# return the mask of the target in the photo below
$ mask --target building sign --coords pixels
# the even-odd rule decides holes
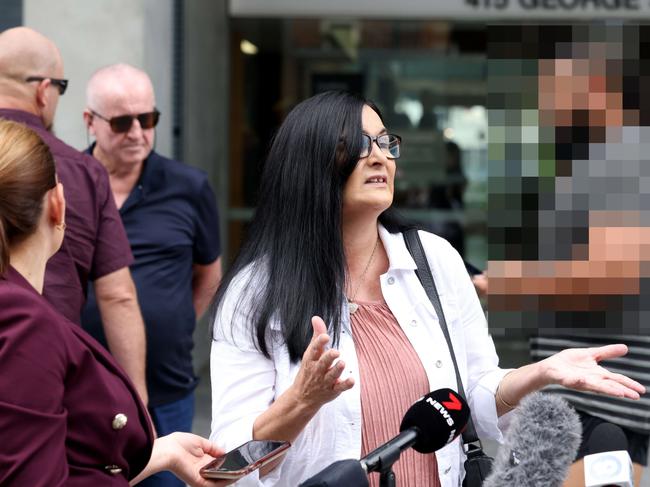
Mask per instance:
[[[493,21],[513,19],[579,20],[616,18],[623,19],[627,18],[637,20],[650,18],[650,0],[400,0],[247,0],[230,0],[229,8],[230,16],[239,17],[342,17],[407,19],[440,18]]]

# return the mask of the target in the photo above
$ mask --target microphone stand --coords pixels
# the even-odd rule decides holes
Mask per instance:
[[[393,464],[399,459],[401,453],[415,443],[421,431],[416,427],[411,427],[401,432],[398,436],[376,449],[361,460],[361,464],[368,473],[373,472],[380,472],[380,487],[396,487],[396,477],[392,469]]]
[[[396,487],[396,477],[394,473],[390,467],[387,471],[382,471],[380,474],[380,487]]]
[[[399,459],[402,449],[405,445],[400,445],[396,448],[388,448],[378,454],[380,469],[379,468],[380,478],[379,487],[396,487],[396,476],[392,469],[393,464]]]

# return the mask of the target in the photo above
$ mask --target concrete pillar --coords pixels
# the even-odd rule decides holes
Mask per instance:
[[[195,0],[184,3],[184,111],[182,124],[184,156],[185,161],[203,169],[208,173],[219,204],[223,255],[227,255],[226,243],[227,239],[228,168],[229,70],[229,32],[226,0]],[[209,319],[204,319],[199,324],[195,333],[195,346],[194,361],[196,371],[204,368],[209,363],[210,326]]]

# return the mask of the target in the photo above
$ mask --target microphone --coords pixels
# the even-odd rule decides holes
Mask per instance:
[[[359,460],[351,459],[346,459],[335,462],[301,484],[299,487],[336,487],[340,486],[353,487],[368,487],[369,483],[367,475]]]
[[[411,446],[420,453],[431,453],[441,448],[455,439],[464,429],[468,421],[470,413],[469,407],[463,398],[454,391],[448,388],[444,388],[429,393],[418,400],[407,411],[400,425],[400,434],[371,452],[359,461],[367,472],[380,471],[394,463],[402,452]]]
[[[367,487],[369,483],[366,473],[389,469],[398,458],[402,451],[412,446],[419,453],[432,453],[455,439],[464,429],[468,421],[470,412],[467,403],[453,390],[446,388],[428,393],[413,404],[406,413],[400,425],[400,434],[371,452],[360,460],[347,459],[336,462],[299,485],[303,487],[332,487],[342,485],[349,487]]]
[[[576,455],[581,439],[581,424],[577,414],[566,401],[552,394],[532,393],[524,398],[515,412],[513,420],[505,436],[503,444],[496,455],[492,471],[483,483],[483,487],[536,487],[542,485],[549,487],[560,487],[565,480],[568,470]]]
[[[586,448],[587,453],[584,457],[584,465],[585,487],[633,487],[634,483],[633,468],[631,459],[627,450],[628,444],[626,435],[619,426],[606,422],[600,424],[594,428],[587,441]]]

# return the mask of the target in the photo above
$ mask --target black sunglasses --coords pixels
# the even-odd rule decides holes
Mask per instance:
[[[142,129],[150,129],[155,127],[159,120],[160,113],[156,108],[154,111],[133,115],[124,115],[108,118],[90,109],[91,114],[109,123],[111,130],[115,133],[127,133],[131,129],[134,119],[137,119]]]
[[[49,80],[54,87],[55,85],[62,96],[66,91],[69,81],[66,79],[61,79],[49,77],[34,76],[30,76],[25,79],[26,82],[35,82],[33,81],[41,82],[45,80]]]

